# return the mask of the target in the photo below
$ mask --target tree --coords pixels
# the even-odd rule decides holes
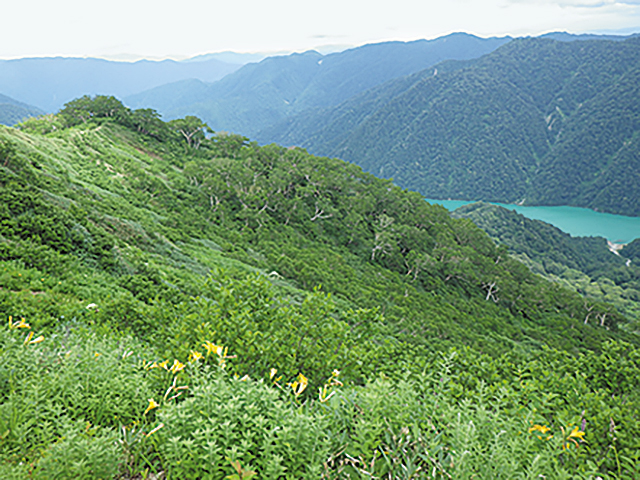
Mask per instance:
[[[212,141],[215,146],[219,156],[230,158],[236,158],[238,153],[242,147],[248,145],[249,139],[241,135],[222,132],[218,132],[212,139]]]
[[[198,149],[203,140],[206,138],[205,133],[214,133],[202,120],[195,116],[187,116],[183,119],[170,120],[169,125],[171,129],[183,135],[183,136],[187,142],[188,147],[192,147]]]
[[[131,112],[128,123],[139,132],[156,138],[162,140],[168,138],[171,131],[167,126],[160,118],[160,114],[154,109],[147,108],[145,109],[138,109]]]
[[[13,143],[6,141],[0,141],[0,163],[5,167],[7,166],[10,159],[15,153],[15,147]]]
[[[114,118],[122,121],[130,114],[130,110],[113,96],[98,96],[92,97],[86,95],[80,98],[75,99],[65,104],[64,108],[58,112],[67,126],[73,126],[85,123],[94,118]]]

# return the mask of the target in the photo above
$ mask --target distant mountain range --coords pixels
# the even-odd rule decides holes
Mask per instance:
[[[8,126],[12,126],[26,118],[42,115],[44,112],[36,107],[23,103],[5,95],[0,94],[0,124]]]
[[[187,79],[124,98],[129,107],[151,107],[161,112],[166,120],[192,114],[199,116],[215,130],[223,130],[253,136],[263,129],[302,111],[336,105],[359,93],[392,79],[416,72],[447,59],[473,59],[490,52],[510,41],[510,37],[485,39],[462,33],[458,33],[432,40],[422,40],[411,42],[390,42],[371,44],[337,53],[325,55],[313,51],[285,56],[269,57],[256,64],[249,64],[221,80],[211,84]]]
[[[516,39],[482,58],[464,62],[447,62],[368,90],[336,106],[302,112],[256,134],[259,142],[303,146],[314,154],[339,157],[354,162],[378,176],[392,178],[397,184],[417,191],[430,198],[479,199],[491,201],[545,205],[572,205],[628,215],[640,215],[640,37],[619,42],[605,41],[561,42],[548,39]]]
[[[82,95],[108,94],[121,98],[148,89],[171,82],[193,78],[210,82],[215,81],[238,69],[241,65],[222,62],[216,59],[194,62],[158,61],[118,62],[92,58],[26,58],[13,60],[0,60],[0,92],[26,103],[34,105],[47,112],[56,112],[67,102]]]

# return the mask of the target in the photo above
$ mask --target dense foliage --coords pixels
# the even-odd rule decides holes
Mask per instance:
[[[573,237],[542,221],[528,219],[517,213],[498,206],[484,203],[477,203],[461,207],[453,212],[453,217],[470,219],[498,243],[509,247],[510,253],[528,266],[533,271],[553,281],[557,281],[576,290],[588,299],[594,299],[611,303],[633,321],[629,327],[637,332],[640,324],[640,262],[635,258],[638,240],[618,251],[613,249],[603,237]],[[594,316],[590,321],[598,321]]]
[[[627,215],[640,215],[640,173],[638,141],[640,103],[640,39],[632,38],[622,42],[602,41],[567,42],[531,38],[514,40],[474,62],[441,64],[370,90],[337,106],[317,112],[300,114],[257,134],[258,141],[301,146],[316,154],[336,156],[354,162],[378,176],[394,179],[397,184],[417,191],[429,198],[448,198],[548,205],[573,205]]]
[[[0,307],[5,325],[0,331],[0,475],[4,478],[253,478],[516,478],[520,477],[633,478],[638,475],[639,410],[637,337],[624,330],[628,320],[607,303],[586,302],[577,294],[534,275],[468,220],[451,219],[446,210],[346,163],[272,145],[263,148],[238,135],[205,135],[208,126],[193,116],[164,124],[152,110],[142,116],[157,129],[145,128],[139,115],[106,96],[72,101],[57,115],[24,122],[19,130],[0,128]],[[604,318],[603,322],[583,322],[588,314]]]

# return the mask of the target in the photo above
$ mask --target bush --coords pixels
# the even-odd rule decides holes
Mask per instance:
[[[279,478],[314,479],[320,478],[323,460],[328,456],[328,442],[324,430],[325,424],[321,418],[283,401],[276,390],[261,383],[229,378],[221,374],[216,376],[204,378],[194,389],[191,397],[178,404],[169,404],[158,412],[157,418],[164,427],[154,434],[163,467],[170,479],[223,479],[228,475],[239,474],[238,469],[232,466],[232,461],[245,472],[256,471],[259,478],[275,479]]]

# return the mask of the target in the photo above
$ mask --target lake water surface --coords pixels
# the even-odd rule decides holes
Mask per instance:
[[[541,220],[550,224],[573,236],[598,236],[603,237],[615,243],[628,243],[635,239],[640,237],[640,217],[630,217],[598,212],[583,208],[564,206],[524,206],[496,203],[495,204],[517,212],[530,219]],[[456,200],[440,200],[426,199],[430,203],[437,203],[452,211],[460,207],[475,202]]]

